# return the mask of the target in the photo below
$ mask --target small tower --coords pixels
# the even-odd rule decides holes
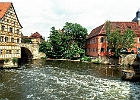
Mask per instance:
[[[139,27],[140,25],[140,9],[139,9],[136,14],[137,19]]]
[[[138,22],[139,27],[140,25],[140,9],[136,12],[136,17],[131,21],[135,22]]]

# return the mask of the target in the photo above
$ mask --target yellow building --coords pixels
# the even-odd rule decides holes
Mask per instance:
[[[18,17],[15,11],[13,4],[10,2],[0,2],[0,60],[5,60],[7,58],[14,58],[12,57],[20,58],[21,56],[21,47],[19,45],[21,42],[21,33],[22,35],[21,31],[22,27],[18,19]]]
[[[33,44],[41,44],[42,41],[45,41],[45,37],[44,37],[37,32],[36,32],[32,34],[31,34],[30,38]]]
[[[32,32],[30,36],[24,36],[22,37],[23,41],[22,39],[23,43],[37,44],[41,44],[42,41],[45,41],[45,37],[44,37],[40,34],[37,32],[33,33]],[[27,42],[26,42],[23,40],[31,40]]]

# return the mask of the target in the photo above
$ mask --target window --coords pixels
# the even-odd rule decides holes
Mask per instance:
[[[0,36],[0,42],[3,42],[3,36]]]
[[[138,38],[138,43],[140,43],[140,38]]]
[[[17,43],[19,43],[19,39],[17,39]]]
[[[104,38],[102,36],[100,39],[101,44],[102,43],[104,42]]]
[[[5,37],[5,42],[8,42],[8,37]]]
[[[93,48],[93,52],[96,52],[97,49],[95,48]]]
[[[16,54],[19,54],[19,50],[16,50]]]
[[[140,52],[140,48],[137,48],[137,51]]]
[[[14,43],[14,38],[11,38],[11,42]]]
[[[6,50],[6,54],[11,54],[11,50]]]
[[[87,52],[90,52],[90,48],[87,48]]]
[[[9,50],[9,54],[11,54],[11,50]]]
[[[104,48],[101,48],[101,52],[104,52]]]
[[[92,39],[91,43],[94,44],[95,43],[95,39]]]
[[[13,32],[13,28],[10,27],[9,32],[13,33],[11,32]]]
[[[2,32],[3,31],[5,30],[5,26],[2,25],[1,28]]]
[[[19,29],[17,29],[16,31],[17,35],[19,33]]]
[[[108,46],[107,47],[106,51],[109,52],[110,52],[110,50]]]
[[[6,54],[10,53],[8,52],[10,51],[6,50]]]
[[[3,52],[3,50],[0,50],[0,54],[4,53]]]
[[[93,48],[93,52],[95,52],[95,48]]]

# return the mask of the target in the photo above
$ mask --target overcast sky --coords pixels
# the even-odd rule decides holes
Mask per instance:
[[[86,28],[87,28],[88,32],[88,35],[91,31],[91,30],[98,26],[102,24],[107,20],[114,21],[128,21],[126,22],[132,21],[132,19],[136,16],[136,12],[140,7],[140,0],[0,0],[2,2],[12,2],[14,6],[16,12],[18,16],[20,22],[23,27],[22,31],[24,35],[29,35],[32,33],[38,32],[46,38],[50,35],[50,29],[53,25],[56,29],[61,29],[65,24],[67,22],[77,23],[81,25]]]

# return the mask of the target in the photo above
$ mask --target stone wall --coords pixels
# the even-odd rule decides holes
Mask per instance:
[[[126,64],[127,66],[127,64],[134,65],[140,65],[140,59],[137,58],[137,54],[122,54],[120,60],[121,65],[122,64]]]
[[[113,58],[109,57],[102,57],[94,58],[93,57],[92,62],[99,60],[101,63],[108,64],[117,64],[124,65],[122,64],[129,65],[127,64],[134,65],[140,65],[140,59],[137,58],[137,54],[122,54],[120,58],[118,59]]]

